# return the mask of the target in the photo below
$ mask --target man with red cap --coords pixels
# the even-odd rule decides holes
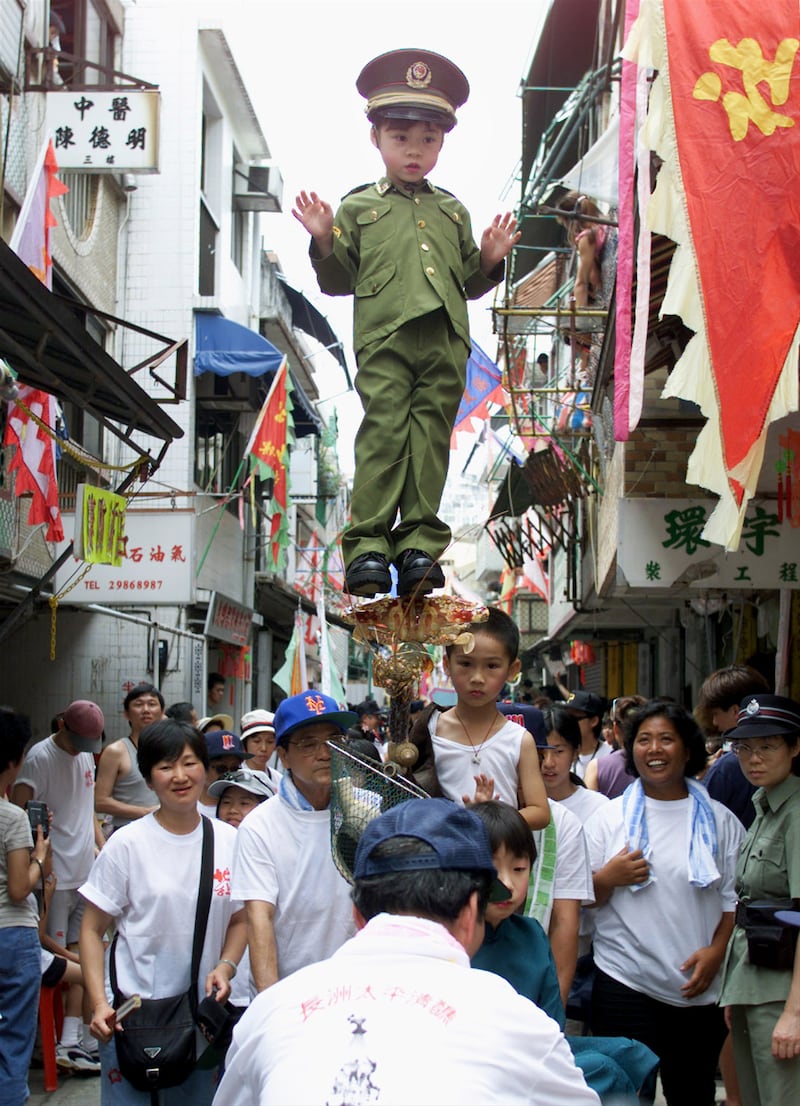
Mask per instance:
[[[469,85],[460,69],[441,55],[417,48],[390,51],[367,64],[356,81],[386,173],[378,182],[352,190],[334,215],[332,207],[314,192],[300,192],[293,213],[312,237],[310,255],[322,291],[332,295],[354,295],[354,348],[358,365],[357,387],[365,414],[355,442],[355,472],[351,503],[351,523],[342,538],[347,588],[352,595],[371,596],[391,590],[390,561],[397,567],[399,595],[421,595],[445,584],[438,558],[451,541],[450,528],[437,516],[448,467],[450,435],[464,389],[470,342],[466,299],[479,298],[503,279],[505,258],[519,238],[511,215],[497,216],[475,245],[468,212],[452,194],[434,186],[426,178],[436,165],[445,135],[456,125],[456,110],[468,99]]]
[[[53,867],[57,882],[47,913],[47,932],[55,941],[77,953],[79,932],[84,903],[77,889],[87,878],[97,850],[105,843],[94,811],[95,756],[101,752],[104,729],[104,714],[97,704],[88,700],[75,700],[59,715],[57,732],[29,749],[12,792],[12,800],[22,808],[31,799],[45,802],[51,815],[50,831]],[[57,1065],[66,1069],[99,1074],[100,1066],[96,1043],[89,1033],[90,1012],[82,1009],[83,988],[72,984],[67,995],[63,1030],[56,1052]]]

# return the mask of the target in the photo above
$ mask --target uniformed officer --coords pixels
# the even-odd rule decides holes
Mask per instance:
[[[483,295],[503,278],[505,258],[519,237],[511,215],[496,216],[476,246],[468,212],[452,194],[430,184],[426,176],[436,165],[445,134],[456,125],[456,111],[466,100],[470,89],[462,71],[445,58],[425,50],[409,49],[386,53],[366,64],[356,83],[365,100],[372,140],[383,160],[386,174],[376,183],[355,189],[345,197],[334,219],[333,209],[314,192],[300,192],[293,213],[312,236],[310,255],[322,290],[331,295],[354,295],[354,346],[358,367],[356,384],[365,414],[355,442],[355,473],[351,504],[351,524],[342,538],[348,591],[368,597],[391,590],[390,561],[397,565],[399,594],[424,594],[445,583],[437,559],[450,542],[451,532],[437,515],[448,467],[450,435],[464,388],[470,346],[466,300]]]

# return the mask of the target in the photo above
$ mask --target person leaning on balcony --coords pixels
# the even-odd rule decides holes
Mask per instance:
[[[558,215],[555,220],[567,230],[569,243],[575,248],[577,255],[577,266],[573,291],[576,309],[603,307],[602,291],[601,255],[606,239],[606,231],[603,225],[585,221],[581,216],[601,217],[601,212],[593,200],[573,190],[564,195],[556,206],[573,217],[568,219]],[[596,328],[595,320],[589,317],[582,317],[575,320],[575,328],[579,331],[588,331]]]

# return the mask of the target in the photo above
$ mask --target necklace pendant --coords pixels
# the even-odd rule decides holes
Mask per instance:
[[[477,753],[478,752],[474,753],[472,759],[472,763],[477,765],[480,764],[480,759]]]

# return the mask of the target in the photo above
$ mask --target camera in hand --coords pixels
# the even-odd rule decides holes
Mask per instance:
[[[38,826],[42,826],[44,839],[49,836],[49,812],[46,803],[35,800],[28,800],[26,804],[26,808],[34,838],[36,837],[36,830]]]
[[[243,1012],[228,1002],[219,1003],[213,995],[205,998],[198,1004],[195,1020],[202,1033],[210,1044],[221,1050],[225,1050],[230,1045],[233,1030],[236,1023]]]

